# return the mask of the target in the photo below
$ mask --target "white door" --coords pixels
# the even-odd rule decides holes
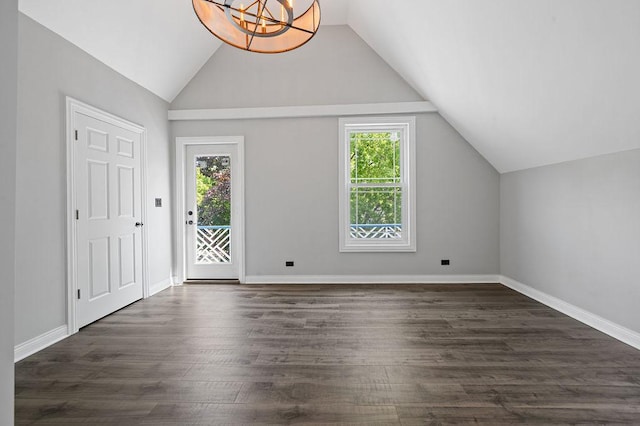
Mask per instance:
[[[75,165],[77,260],[77,279],[76,319],[78,327],[83,327],[143,297],[142,274],[142,240],[141,141],[140,134],[76,111],[75,121],[76,125]]]
[[[240,217],[242,197],[240,181],[242,172],[237,144],[215,144],[211,145],[187,145],[185,152],[185,208],[186,278],[191,280],[214,279],[239,279],[239,257],[241,250],[241,222]]]

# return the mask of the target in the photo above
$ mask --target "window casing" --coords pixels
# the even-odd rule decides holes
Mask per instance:
[[[359,117],[340,119],[340,180],[339,208],[340,212],[340,252],[386,252],[397,251],[416,252],[415,199],[416,164],[415,159],[415,117]]]

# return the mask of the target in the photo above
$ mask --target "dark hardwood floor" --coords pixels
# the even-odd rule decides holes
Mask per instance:
[[[438,286],[186,286],[174,288],[128,307],[16,365],[16,424],[180,424],[404,424],[479,423],[495,425],[520,423],[553,424],[640,423],[640,352],[498,284]]]

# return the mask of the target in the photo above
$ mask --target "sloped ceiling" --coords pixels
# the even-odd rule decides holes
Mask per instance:
[[[186,7],[179,7],[176,0],[66,0],[62,1],[40,0],[19,0],[20,11],[61,36],[120,73],[166,100],[171,101],[188,81],[216,50],[221,43],[213,38],[202,28],[194,14],[189,2],[184,2]]]
[[[500,173],[631,149],[640,147],[640,0],[408,0],[391,2],[380,0],[351,0],[349,24],[364,40],[424,96],[436,104],[443,115]]]
[[[444,117],[483,155],[501,172],[505,172],[626,150],[640,147],[640,0],[356,0],[322,0],[323,25],[348,24],[423,96],[436,104]],[[115,0],[99,2],[95,0],[20,0],[20,10],[119,72],[168,101],[172,101],[221,44],[197,22],[189,0]]]
[[[19,0],[20,11],[61,36],[120,73],[166,100],[171,102],[202,66],[220,46],[221,42],[210,34],[200,23],[194,13],[190,0],[66,0],[62,1],[42,0]],[[347,4],[340,0],[323,0],[323,23],[331,25],[347,24]]]

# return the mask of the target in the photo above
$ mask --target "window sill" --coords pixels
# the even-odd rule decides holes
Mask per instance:
[[[360,252],[377,252],[381,253],[388,252],[417,252],[415,245],[407,245],[406,243],[401,245],[379,244],[365,244],[341,245],[339,252],[351,252],[355,253]]]

